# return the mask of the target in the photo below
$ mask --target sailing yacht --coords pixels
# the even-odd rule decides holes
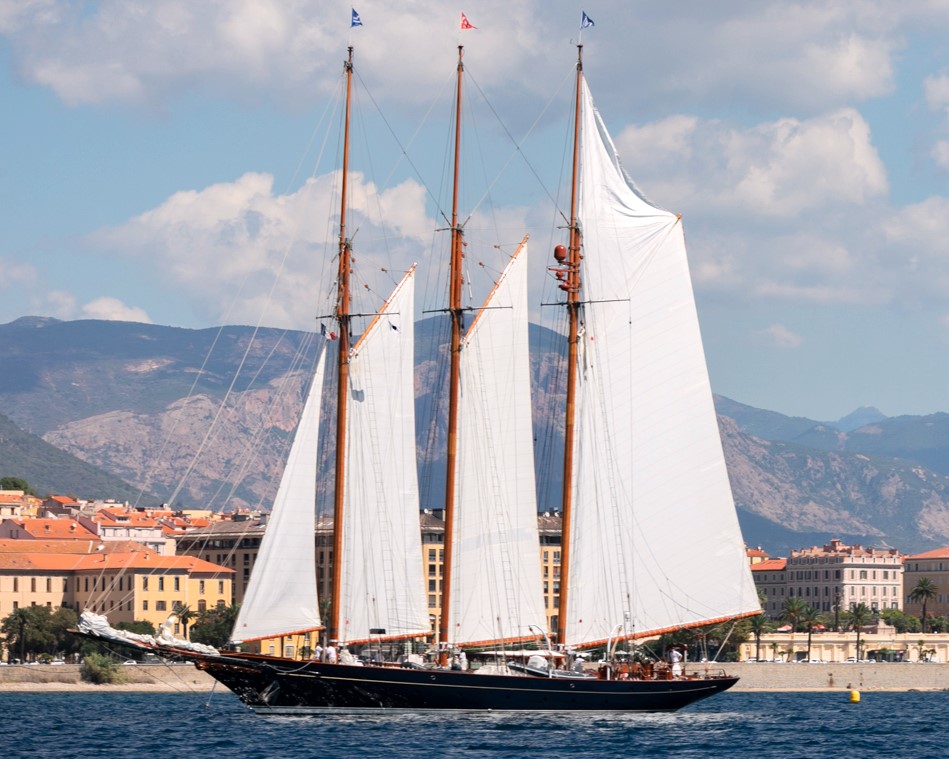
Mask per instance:
[[[233,638],[243,642],[322,630],[340,659],[315,661],[236,651],[200,652],[175,642],[136,643],[195,662],[260,714],[303,714],[326,711],[429,710],[672,711],[727,689],[738,680],[710,667],[684,675],[652,664],[632,667],[614,657],[616,643],[753,615],[760,612],[732,500],[697,320],[680,218],[648,202],[627,177],[587,88],[578,45],[573,170],[568,244],[556,248],[551,270],[559,283],[568,317],[561,587],[556,635],[560,657],[588,649],[606,650],[595,669],[574,672],[543,661],[517,662],[518,643],[547,637],[538,552],[527,338],[526,238],[467,327],[461,302],[463,230],[456,214],[463,52],[458,55],[451,277],[448,311],[451,325],[444,571],[437,660],[371,664],[346,655],[350,646],[376,640],[424,637],[429,631],[421,574],[412,392],[412,271],[408,272],[357,342],[350,346],[350,242],[346,234],[345,183],[339,236],[337,389],[333,587],[329,619],[321,620],[314,579],[313,525],[316,440],[326,356],[321,357]],[[462,647],[497,648],[498,664],[475,671],[451,669],[448,659]],[[347,80],[347,126],[353,49],[344,67]]]

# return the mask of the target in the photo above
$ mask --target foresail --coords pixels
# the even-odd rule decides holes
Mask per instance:
[[[576,645],[589,645],[617,635],[639,635],[747,614],[758,608],[757,595],[749,571],[729,485],[696,312],[680,218],[645,201],[626,177],[584,82],[579,215],[584,244],[582,330],[579,353],[572,533],[566,640]]]
[[[283,634],[320,628],[315,565],[315,515],[318,437],[326,354],[325,347],[320,354],[304,407],[255,564],[232,635],[233,641],[246,641],[279,636]]]
[[[415,438],[414,389],[414,268],[408,272],[351,352],[349,374],[348,435],[345,443],[347,456],[342,557],[333,557],[342,561],[340,596],[340,643],[428,634],[430,627],[423,582]]]
[[[455,538],[449,618],[452,644],[484,643],[532,637],[547,627],[540,575],[531,416],[527,286],[526,240],[515,254],[465,336],[461,352]]]

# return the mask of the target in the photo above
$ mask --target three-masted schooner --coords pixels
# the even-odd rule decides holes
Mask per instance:
[[[295,714],[331,710],[453,710],[652,711],[677,709],[731,687],[738,678],[704,672],[683,675],[618,665],[610,659],[612,643],[752,615],[759,611],[730,490],[707,373],[679,218],[646,201],[626,175],[583,78],[582,46],[578,46],[569,242],[557,248],[552,269],[564,294],[569,324],[560,591],[557,638],[562,652],[607,646],[607,656],[595,672],[505,662],[475,671],[451,669],[446,654],[460,646],[506,647],[547,634],[538,553],[527,331],[526,238],[465,330],[461,292],[462,229],[457,214],[463,51],[459,46],[449,305],[451,325],[444,571],[439,636],[443,652],[438,662],[369,663],[348,657],[326,662],[230,651],[211,653],[156,642],[156,652],[190,659],[259,713]],[[345,66],[347,100],[336,307],[338,334],[333,590],[329,619],[320,620],[314,575],[313,536],[318,424],[326,357],[321,355],[252,579],[232,637],[238,642],[324,629],[334,649],[379,639],[420,638],[430,633],[422,575],[413,409],[413,269],[408,272],[355,344],[350,345],[350,243],[346,231],[349,103],[353,71],[351,47]]]

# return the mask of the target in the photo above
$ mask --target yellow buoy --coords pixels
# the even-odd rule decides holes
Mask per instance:
[[[860,703],[860,692],[856,690],[851,690],[849,699],[851,703]]]

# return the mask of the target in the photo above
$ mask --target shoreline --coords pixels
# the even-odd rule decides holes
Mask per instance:
[[[949,692],[949,664],[921,664],[899,663],[855,664],[762,663],[714,664],[709,667],[710,672],[724,671],[741,679],[729,692],[845,692],[851,690],[866,692]],[[29,692],[154,693],[174,693],[209,694],[216,683],[213,678],[189,664],[144,664],[122,668],[125,683],[100,685],[82,682],[79,677],[79,665],[17,665],[0,667],[0,692],[25,693]],[[689,671],[703,671],[697,667],[689,666]]]

